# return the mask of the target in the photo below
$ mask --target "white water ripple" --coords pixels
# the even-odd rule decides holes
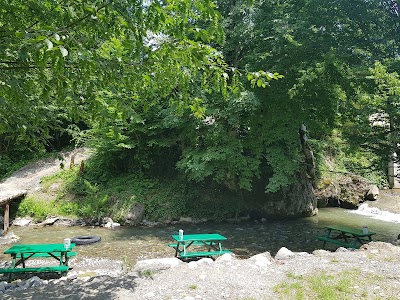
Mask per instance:
[[[400,214],[398,214],[383,210],[378,209],[380,208],[373,207],[369,207],[368,203],[364,203],[359,206],[357,210],[348,211],[351,213],[357,214],[370,217],[374,219],[376,219],[388,222],[396,223],[400,223]]]

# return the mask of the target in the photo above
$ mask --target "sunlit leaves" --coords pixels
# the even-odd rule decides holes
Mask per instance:
[[[59,48],[62,55],[64,57],[68,55],[68,50],[66,49],[62,46],[59,47]]]
[[[250,72],[247,74],[247,78],[250,82],[252,87],[254,88],[255,86],[265,88],[268,84],[269,86],[269,81],[273,80],[277,80],[283,78],[284,76],[276,72],[274,73],[262,71],[257,71],[259,72]]]
[[[23,140],[40,133],[36,140],[41,143],[50,137],[45,133],[51,129],[60,130],[59,124],[80,121],[95,127],[97,122],[105,125],[98,130],[111,126],[113,135],[104,135],[112,138],[125,129],[126,123],[142,119],[140,112],[160,103],[171,105],[179,112],[187,109],[198,118],[204,116],[203,99],[211,92],[224,92],[227,88],[226,66],[223,61],[206,42],[217,42],[222,40],[222,30],[219,22],[221,17],[213,3],[207,0],[185,1],[100,1],[76,1],[68,0],[57,3],[49,0],[38,1],[7,0],[2,3],[0,18],[0,67],[4,75],[1,79],[6,88],[0,90],[0,99],[6,99],[7,105],[0,106],[0,114],[6,125],[0,137],[0,147],[5,140]]]

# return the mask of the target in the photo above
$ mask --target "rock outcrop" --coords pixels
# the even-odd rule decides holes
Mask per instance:
[[[303,217],[317,215],[317,200],[314,193],[311,180],[305,175],[298,174],[296,177],[295,183],[284,189],[276,193],[269,193],[265,194],[265,200],[262,206],[261,210],[264,216],[274,218]]]
[[[372,188],[370,183],[364,178],[357,175],[342,174],[333,179],[327,179],[322,181],[320,186],[314,191],[318,202],[318,207],[325,207],[329,206],[334,207],[339,207],[351,209],[355,209],[366,200],[366,196],[372,197],[376,198],[379,193],[379,188]]]

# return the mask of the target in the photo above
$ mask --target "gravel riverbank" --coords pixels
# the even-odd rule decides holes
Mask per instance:
[[[294,253],[284,247],[272,258],[268,252],[256,255],[248,259],[238,259],[228,254],[222,256],[214,261],[206,258],[188,263],[174,258],[164,258],[140,261],[132,268],[120,262],[105,260],[83,259],[78,263],[70,262],[74,269],[67,276],[60,279],[34,281],[29,288],[21,288],[26,281],[15,282],[13,287],[0,296],[4,299],[98,299],[103,300],[142,299],[168,299],[172,300],[219,299],[249,300],[256,299],[400,299],[398,292],[400,288],[400,247],[391,244],[379,242],[371,242],[359,250],[351,251],[341,248],[334,252],[317,250],[312,253]]]

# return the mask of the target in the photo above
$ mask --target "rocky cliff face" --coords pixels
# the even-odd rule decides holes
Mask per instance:
[[[295,183],[288,187],[276,193],[269,193],[265,194],[265,198],[261,207],[261,210],[264,216],[271,218],[281,218],[302,217],[315,215],[317,212],[317,200],[315,196],[311,182],[307,175],[297,174]]]
[[[341,174],[332,179],[327,179],[322,181],[319,187],[314,191],[318,202],[318,207],[325,207],[329,206],[346,208],[350,209],[354,209],[356,208],[370,196],[369,191],[373,191],[372,197],[375,197],[375,201],[377,196],[375,191],[378,190],[377,186],[372,186],[365,178],[355,175]]]

